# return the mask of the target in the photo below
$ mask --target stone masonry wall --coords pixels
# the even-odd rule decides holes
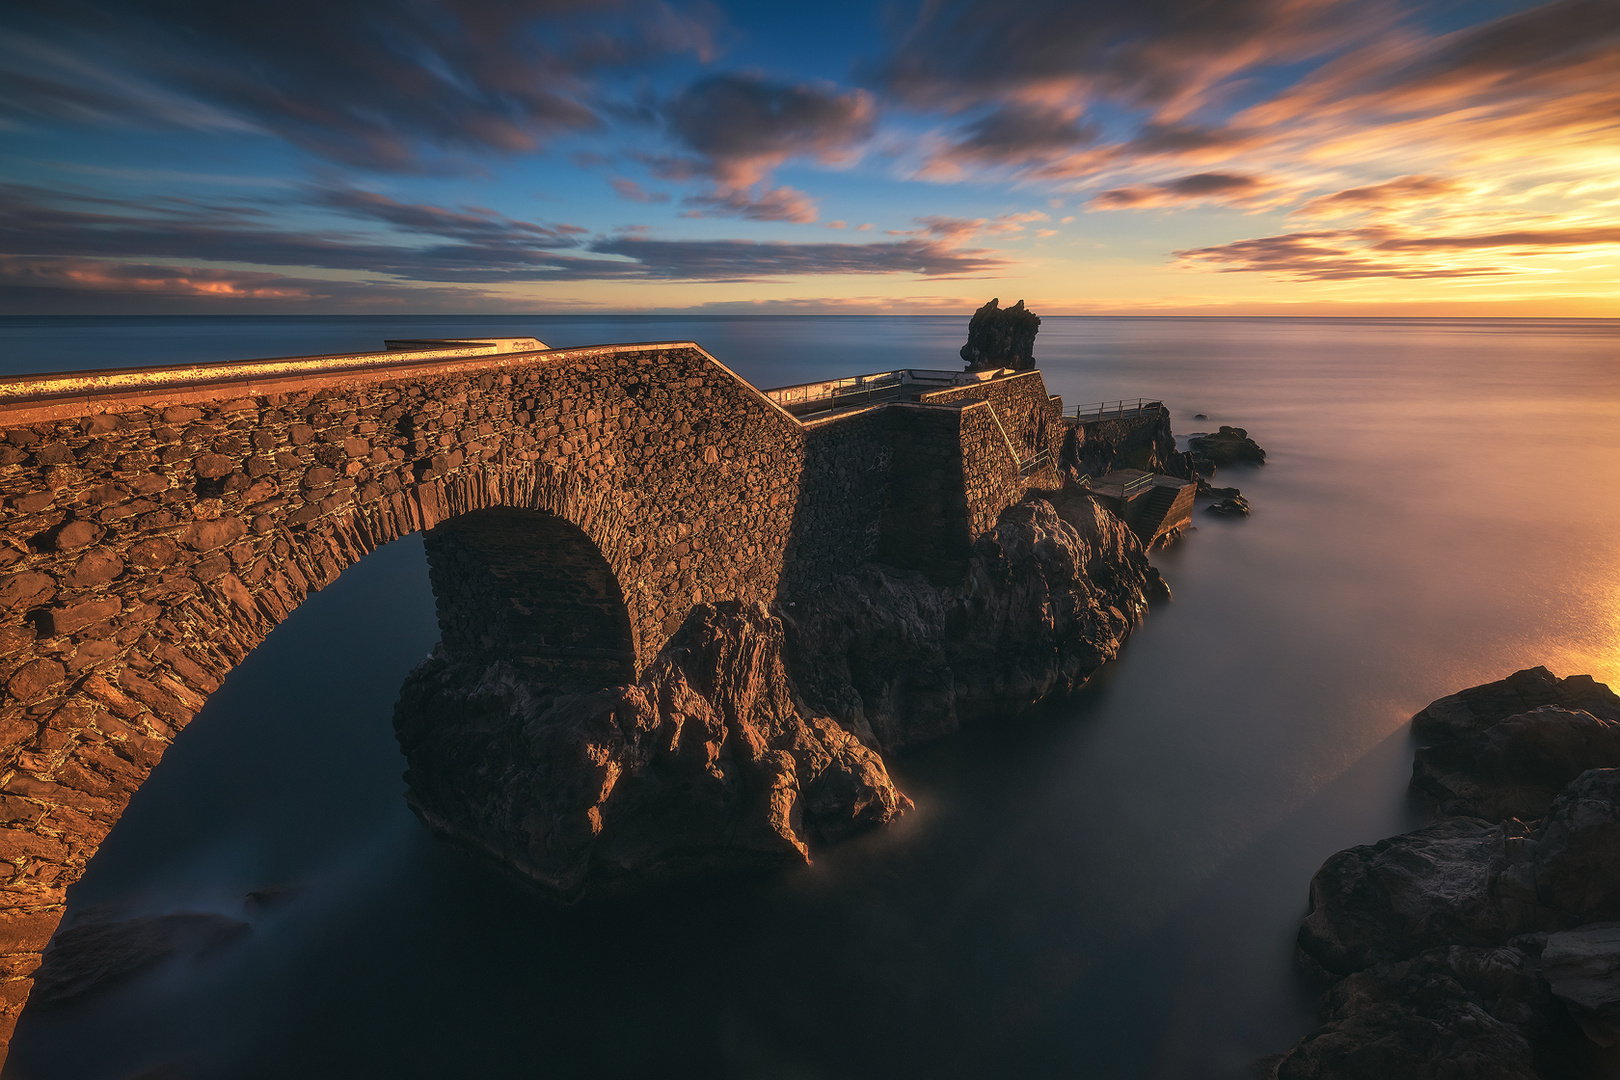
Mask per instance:
[[[953,584],[966,570],[974,537],[970,532],[964,484],[960,409],[951,407],[908,406],[885,409],[896,482],[891,484],[883,512],[877,561],[904,569],[921,571],[937,584]]]
[[[903,548],[908,523],[884,510],[897,483],[891,447],[913,405],[867,410],[805,428],[695,346],[627,346],[377,364],[358,370],[254,376],[248,363],[225,381],[164,386],[148,377],[140,389],[0,404],[0,1056],[72,884],[152,767],[230,671],[305,597],[379,545],[475,511],[501,507],[543,512],[577,527],[600,552],[621,591],[637,671],[647,665],[696,603],[722,599],[771,603],[790,582],[823,579],[875,556],[891,523],[890,552]],[[941,497],[963,508],[970,542],[1041,476],[1021,477],[1007,440],[1029,446],[1044,388],[1037,375],[984,391],[996,400],[940,411],[957,418],[955,462],[947,442],[934,449]]]
[[[1065,434],[1061,401],[1048,395],[1041,372],[1035,370],[1004,378],[980,382],[929,393],[923,399],[930,404],[960,404],[972,401],[985,401],[992,405],[1020,459],[1028,459],[1043,447],[1054,457],[1060,449]]]
[[[881,518],[886,495],[895,479],[886,419],[889,409],[875,408],[809,423],[804,427],[804,465],[797,493],[797,504],[780,594],[786,595],[818,585],[830,577],[871,558],[878,549]]]
[[[695,602],[715,597],[771,601],[790,533],[803,458],[800,426],[699,350],[620,348],[417,365],[256,386],[164,391],[103,405],[10,407],[0,420],[0,688],[0,1036],[8,1034],[71,885],[146,775],[228,672],[304,597],[376,546],[471,510],[505,505],[547,511],[579,526],[601,550],[622,586],[639,662],[645,665]]]
[[[1039,370],[1010,377],[927,394],[927,403],[966,402],[961,415],[961,455],[970,537],[976,537],[992,529],[1003,508],[1018,502],[1032,489],[1045,490],[1059,487],[1057,468],[1066,431],[1060,401],[1049,396]],[[1047,455],[1043,464],[1020,476],[1020,462],[1031,462],[1043,449]]]

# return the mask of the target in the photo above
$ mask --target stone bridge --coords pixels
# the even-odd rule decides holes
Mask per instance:
[[[0,379],[0,890],[0,1040],[8,1039],[71,886],[151,769],[233,667],[305,598],[373,549],[413,532],[425,532],[444,641],[508,653],[560,682],[587,688],[633,681],[698,603],[732,599],[769,605],[866,562],[885,562],[947,583],[964,572],[972,545],[1031,485],[1052,484],[1062,436],[1061,409],[1036,372],[979,377],[888,372],[889,383],[910,388],[872,403],[830,391],[759,391],[690,341],[551,350],[533,338],[392,343],[386,352]]]

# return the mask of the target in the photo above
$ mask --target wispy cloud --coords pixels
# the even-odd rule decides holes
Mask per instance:
[[[711,54],[710,22],[652,0],[613,0],[587,5],[466,0],[289,2],[257,7],[205,0],[76,0],[52,5],[15,4],[7,17],[9,43],[0,54],[0,114],[21,123],[37,119],[186,127],[232,126],[274,134],[324,159],[372,169],[411,171],[455,166],[457,156],[531,152],[550,137],[597,128],[604,122],[593,77],[604,70],[633,68],[669,54]]]
[[[803,192],[790,187],[778,187],[755,193],[747,189],[732,189],[723,193],[692,195],[683,199],[683,205],[696,208],[683,213],[682,217],[740,217],[754,220],[811,223],[818,219],[817,205]]]
[[[769,172],[790,158],[805,157],[827,162],[845,161],[872,133],[877,117],[875,97],[863,90],[842,91],[828,84],[776,82],[754,74],[734,73],[702,78],[659,107],[664,122],[691,157],[685,159],[690,174],[710,175],[727,191],[751,187],[765,179]],[[676,171],[680,167],[667,165],[665,170]]]
[[[1271,193],[1276,184],[1253,176],[1228,173],[1199,173],[1151,184],[1137,185],[1103,191],[1091,199],[1090,206],[1099,209],[1137,209],[1200,202],[1217,202],[1239,204],[1251,203]]]
[[[1185,265],[1224,272],[1259,272],[1297,281],[1334,281],[1364,278],[1457,278],[1504,275],[1516,271],[1503,260],[1513,257],[1537,257],[1596,247],[1620,246],[1620,225],[1456,235],[1416,235],[1385,228],[1304,232],[1242,240],[1209,247],[1176,251],[1175,256]]]
[[[1441,199],[1452,197],[1466,190],[1466,186],[1450,178],[1419,175],[1406,175],[1377,184],[1351,188],[1312,199],[1293,212],[1298,216],[1323,218],[1373,211],[1405,210]]]
[[[889,230],[889,235],[904,236],[934,237],[945,243],[954,245],[966,242],[978,235],[1014,235],[1022,233],[1028,223],[1050,220],[1049,215],[1041,211],[1002,214],[993,218],[965,218],[936,215],[925,216],[914,219],[920,228],[909,230]]]
[[[321,279],[262,272],[76,258],[0,255],[0,312],[8,314],[75,314],[252,312],[423,310],[459,311],[488,310],[503,305],[503,298],[477,288],[432,286],[370,281]]]
[[[611,177],[609,183],[618,196],[629,201],[645,204],[670,202],[671,197],[668,192],[648,191],[635,181],[624,177]]]
[[[655,278],[732,282],[758,280],[771,277],[832,274],[914,274],[937,279],[981,275],[1006,268],[1007,262],[984,250],[957,248],[941,241],[917,240],[871,243],[771,243],[734,240],[661,240],[628,237],[594,243],[591,251],[633,259],[642,275]]]
[[[1389,5],[1345,0],[1228,0],[1217,5],[1200,0],[1099,0],[1080,4],[1065,0],[959,0],[922,5],[900,42],[873,72],[890,91],[918,107],[970,109],[993,99],[1050,104],[1102,99],[1151,110],[1158,121],[1175,121],[1193,112],[1221,83],[1261,64],[1298,61],[1367,37],[1390,18]]]
[[[105,270],[119,262],[195,261],[357,272],[400,281],[463,283],[608,280],[751,280],[799,274],[913,274],[931,277],[973,275],[1006,265],[989,251],[960,249],[955,242],[936,238],[870,243],[757,243],[727,240],[663,240],[644,236],[641,230],[591,238],[579,226],[520,221],[486,210],[403,203],[377,193],[348,188],[308,190],[305,202],[363,226],[386,226],[382,235],[338,229],[311,231],[275,228],[254,215],[220,207],[167,206],[162,212],[98,197],[67,206],[34,189],[10,188],[0,211],[0,249],[22,256],[60,260],[58,274],[88,259]],[[277,275],[220,277],[244,288],[282,288]],[[174,292],[180,277],[202,281],[195,273],[174,271],[168,290]]]

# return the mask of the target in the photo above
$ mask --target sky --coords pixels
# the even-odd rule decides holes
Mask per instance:
[[[0,314],[673,312],[716,313],[966,313],[993,295],[1047,314],[1620,317],[1620,1],[1604,0],[932,0],[792,5],[652,0],[282,0],[270,6],[199,0],[5,0],[0,26]]]

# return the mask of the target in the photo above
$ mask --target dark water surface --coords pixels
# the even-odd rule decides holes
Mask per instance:
[[[819,855],[815,866],[770,883],[717,883],[621,905],[559,911],[534,904],[436,843],[405,809],[389,715],[400,681],[438,638],[419,539],[402,540],[367,558],[299,610],[229,678],[142,789],[70,898],[74,909],[106,903],[127,914],[216,910],[254,923],[248,939],[195,960],[180,960],[77,1008],[24,1014],[7,1074],[25,1078],[191,1077],[1004,1077],[1190,1078],[1243,1076],[1254,1057],[1282,1050],[1312,1025],[1317,991],[1294,971],[1291,946],[1311,873],[1330,852],[1410,828],[1408,715],[1434,697],[1533,664],[1620,681],[1620,321],[1047,320],[1036,349],[1050,387],[1071,402],[1161,396],[1184,434],[1223,422],[1246,426],[1270,454],[1266,468],[1223,472],[1257,507],[1249,521],[1209,520],[1158,561],[1175,592],[1095,683],[1077,698],[892,762],[894,774],[920,807],[897,826]],[[378,348],[381,337],[532,333],[554,345],[692,338],[760,386],[899,366],[954,367],[963,318],[524,318],[0,320],[0,373]],[[244,915],[243,894],[273,884],[293,887],[284,900]]]

